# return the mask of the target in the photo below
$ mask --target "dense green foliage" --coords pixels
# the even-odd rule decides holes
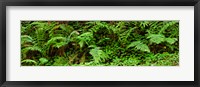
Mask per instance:
[[[21,62],[22,66],[175,66],[179,65],[179,21],[21,21]]]

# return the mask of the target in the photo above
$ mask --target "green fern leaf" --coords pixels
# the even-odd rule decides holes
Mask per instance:
[[[28,64],[32,64],[37,65],[37,62],[35,60],[27,59],[25,60],[24,60],[20,63],[24,64],[22,63]]]
[[[165,41],[169,43],[169,44],[173,44],[178,40],[176,38],[165,38]]]
[[[131,35],[131,32],[136,28],[132,28],[128,30],[119,35],[120,37],[119,36],[119,41],[123,42],[127,42],[128,37],[132,36]]]
[[[84,41],[80,41],[78,44],[80,45],[80,48],[82,48],[84,44]]]
[[[59,42],[61,43],[57,43],[52,46],[58,48],[65,46],[66,44],[66,42]]]
[[[83,46],[85,42],[87,45],[88,45],[91,40],[93,40],[93,33],[89,32],[85,32],[87,33],[84,33],[78,36],[77,39],[79,40],[79,44],[82,49]]]
[[[31,36],[26,35],[22,35],[21,38],[21,44],[29,43],[33,43],[33,40]]]
[[[41,64],[44,64],[48,62],[48,59],[44,58],[40,58],[39,60]]]
[[[140,26],[144,28],[145,27],[149,25],[149,22],[147,21],[142,21],[140,24]]]
[[[136,45],[141,44],[141,41],[136,41],[134,42],[133,42],[129,45],[128,45],[126,49],[129,49],[127,48],[138,46]]]
[[[36,46],[31,46],[33,47],[27,47],[23,49],[22,48],[22,52],[26,54],[28,51],[37,51],[41,53],[42,53],[42,49]]]
[[[67,45],[69,41],[67,41],[67,38],[63,37],[54,37],[50,39],[46,44],[46,45],[48,48],[49,50],[50,46],[52,46],[58,48],[59,48],[66,45],[66,43]]]
[[[169,26],[170,27],[177,23],[177,21],[172,21],[168,22],[163,22],[163,25],[160,31],[159,30],[159,34],[160,34],[166,30],[166,28],[167,30]]]
[[[146,44],[140,44],[136,46],[136,48],[141,50],[142,51],[150,52],[150,50]]]
[[[160,43],[165,41],[165,36],[161,34],[151,34],[146,38],[151,40],[150,41],[150,42],[158,44],[160,44]]]
[[[129,46],[128,44],[127,49],[131,47],[134,47],[139,50],[147,52],[150,52],[150,50],[146,44],[144,44],[140,41],[134,41],[136,42],[132,42]]]
[[[71,34],[68,32],[72,32],[74,30],[72,26],[64,24],[61,24],[60,26],[60,30],[61,28],[63,33],[64,32],[68,34],[66,35]]]
[[[84,40],[82,39],[86,40],[90,40],[93,36],[93,33],[89,32],[85,32],[87,33],[84,33],[77,37],[79,39]]]
[[[99,47],[95,47],[94,49],[91,49],[89,53],[93,56],[95,63],[104,62],[107,57],[108,59],[108,55],[104,52],[102,50],[101,51]]]
[[[111,39],[109,38],[102,38],[104,39],[100,39],[97,43],[102,43],[107,41]]]

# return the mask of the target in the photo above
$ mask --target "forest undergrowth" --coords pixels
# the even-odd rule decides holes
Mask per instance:
[[[24,66],[179,66],[179,21],[21,21],[21,65]]]

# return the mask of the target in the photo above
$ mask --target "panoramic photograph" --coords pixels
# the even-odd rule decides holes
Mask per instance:
[[[21,21],[21,51],[20,49],[21,55],[21,66],[179,66],[179,21],[175,20],[169,21],[121,21],[105,21],[96,20],[92,21]]]

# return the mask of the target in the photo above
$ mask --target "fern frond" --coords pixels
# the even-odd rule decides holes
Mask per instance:
[[[54,59],[55,63],[54,61],[53,66],[63,66],[68,64],[68,62],[67,58],[63,57],[55,57]]]
[[[93,25],[92,28],[89,29],[89,31],[94,33],[100,30],[102,29],[100,28],[108,28],[108,24],[104,22],[96,21],[94,22],[89,22],[86,24],[92,24]]]
[[[123,42],[127,42],[127,38],[130,37],[131,33],[131,31],[132,33],[135,28],[132,28],[127,30],[118,36],[121,36],[119,37],[119,41]]]
[[[37,25],[41,27],[45,27],[43,26],[47,23],[36,21],[30,24],[33,25]]]
[[[93,37],[93,33],[89,32],[86,32],[77,37],[79,39],[84,39],[89,40]]]
[[[31,64],[37,65],[37,62],[35,60],[27,59],[25,60],[24,60],[20,63],[24,64],[25,62],[25,65],[33,65]]]
[[[87,33],[84,33],[78,36],[77,38],[79,41],[80,48],[81,47],[83,47],[83,44],[86,43],[88,45],[91,40],[93,40],[93,33],[89,32],[85,32]]]
[[[149,47],[145,44],[144,44],[140,41],[137,41],[133,42],[129,45],[128,45],[126,49],[131,48],[129,47],[134,47],[139,50],[147,52],[151,52],[150,51]]]
[[[70,41],[67,41],[69,40],[65,37],[54,37],[47,41],[48,42],[44,45],[46,45],[45,49],[48,50],[52,47],[59,48],[67,45]]]
[[[150,52],[150,50],[146,44],[140,44],[136,46],[136,48],[141,50],[142,51]]]
[[[116,27],[111,28],[114,33],[117,34],[121,32],[123,27],[125,26],[125,22],[121,22],[123,21],[119,22],[116,26]]]
[[[104,38],[102,39],[101,39],[97,42],[98,44],[101,43],[105,42],[111,39],[109,38]]]
[[[78,44],[80,45],[80,48],[82,48],[84,44],[84,41],[81,40]]]
[[[33,40],[31,36],[27,35],[22,35],[21,38],[21,44],[29,43],[33,43]]]
[[[94,49],[91,49],[89,53],[93,56],[95,63],[97,63],[104,62],[107,57],[108,59],[108,55],[104,52],[102,50],[101,51],[99,47],[95,47]]]
[[[168,29],[168,27],[172,26],[177,23],[179,22],[176,21],[172,21],[168,22],[163,22],[163,25],[159,33],[160,34],[167,29]]]
[[[71,32],[75,29],[73,27],[69,25],[62,24],[61,23],[60,28],[63,32],[67,33],[68,36],[70,31]]]
[[[140,21],[140,25],[143,29],[144,28],[149,25],[150,22],[148,21],[142,21],[141,23]]]
[[[48,62],[48,59],[44,58],[39,58],[40,64],[44,64]]]
[[[141,44],[141,41],[137,41],[133,42],[126,47],[127,50],[128,48],[138,46],[136,45]]]
[[[161,34],[151,34],[146,38],[151,40],[149,41],[155,43],[157,44],[161,44],[160,43],[165,41],[165,36]]]
[[[165,41],[169,43],[170,44],[174,44],[177,40],[177,38],[165,38]]]
[[[77,31],[73,31],[73,33],[72,31],[68,37],[67,36],[67,41],[73,41],[73,38],[76,38],[80,33]]]
[[[66,42],[67,39],[64,37],[55,37],[51,38],[49,41],[48,39],[47,45],[50,45],[55,44],[61,42]]]
[[[59,42],[61,43],[56,43],[52,46],[54,47],[59,48],[64,46],[68,43],[64,42]]]
[[[37,39],[40,40],[45,40],[45,36],[46,38],[45,34],[46,30],[42,28],[38,28],[36,31]]]
[[[42,53],[42,49],[36,46],[30,46],[32,47],[27,47],[23,49],[22,48],[22,53],[26,54],[28,51],[37,51],[41,53]]]

